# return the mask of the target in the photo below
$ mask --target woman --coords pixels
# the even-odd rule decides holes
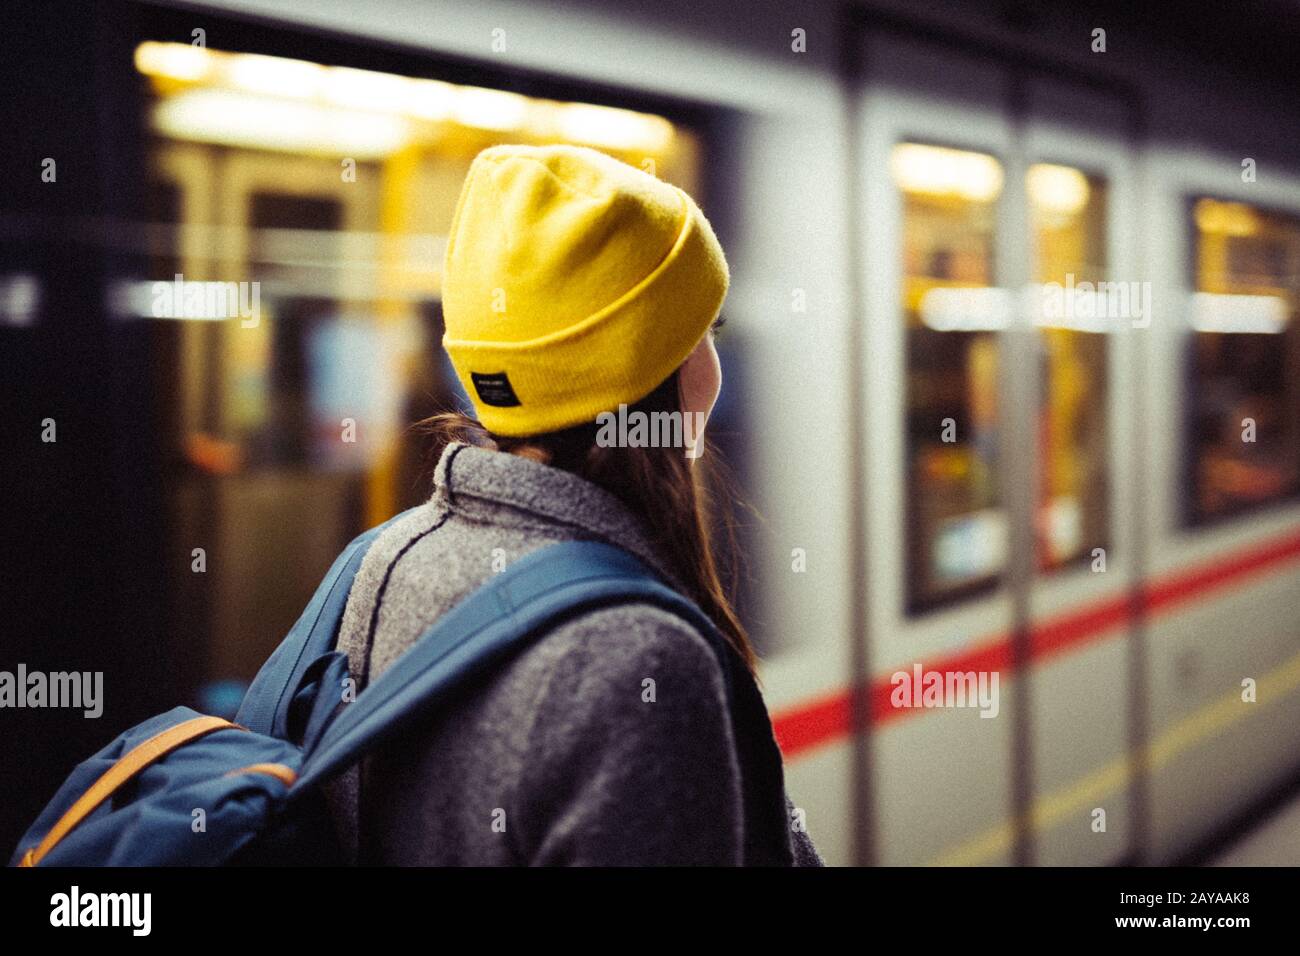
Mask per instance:
[[[712,332],[729,280],[724,256],[706,219],[686,193],[596,151],[568,146],[497,146],[478,154],[470,169],[451,224],[443,278],[446,349],[479,417],[443,414],[429,423],[443,446],[430,502],[387,529],[370,549],[352,588],[339,639],[359,688],[384,671],[442,614],[509,562],[553,542],[594,538],[629,550],[702,608],[724,636],[742,674],[754,665],[753,651],[722,590],[709,547],[695,458],[722,379]],[[753,752],[771,744],[768,720],[738,729],[718,653],[689,623],[648,603],[590,610],[559,625],[459,696],[456,702],[337,782],[329,793],[344,843],[359,862],[394,864],[663,864],[822,863],[775,773],[776,814],[758,814]],[[621,407],[628,417],[676,424],[673,447],[632,447],[599,423]]]

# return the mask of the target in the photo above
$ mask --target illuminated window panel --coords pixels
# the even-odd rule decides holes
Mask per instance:
[[[1026,182],[1033,246],[1034,276],[1041,310],[1036,316],[1040,329],[1043,376],[1039,417],[1039,472],[1035,527],[1037,562],[1040,570],[1051,571],[1091,558],[1096,548],[1107,549],[1109,521],[1107,329],[1126,316],[1109,314],[1116,300],[1095,291],[1106,279],[1107,185],[1104,180],[1062,165],[1036,164],[1029,168]]]
[[[439,360],[441,266],[446,233],[468,164],[479,151],[494,144],[567,142],[595,147],[699,194],[698,142],[692,133],[661,116],[606,106],[531,97],[508,91],[271,56],[152,41],[137,46],[133,62],[153,93],[146,104],[153,182],[172,190],[148,229],[157,250],[148,279],[123,297],[141,317],[150,317],[149,284],[181,274],[188,284],[259,283],[260,315],[257,324],[218,322],[215,328],[177,328],[165,333],[182,339],[180,454],[200,470],[222,473],[293,466],[364,474],[367,519],[375,523],[409,500],[421,463],[402,432],[412,415],[455,404],[458,386]],[[340,445],[336,420],[346,406],[360,409],[367,421],[350,442]],[[372,355],[373,376],[361,376],[343,357],[350,350]]]
[[[1009,531],[997,484],[999,328],[1007,321],[1010,297],[994,286],[995,207],[1003,186],[1003,169],[998,160],[986,154],[904,142],[894,147],[890,169],[902,199],[902,290],[906,345],[905,466],[906,506],[907,608],[913,613],[951,601],[995,582],[1005,564]]]
[[[212,575],[180,632],[208,635],[208,676],[249,678],[292,625],[328,564],[349,539],[429,495],[428,440],[409,425],[463,401],[442,348],[441,270],[447,234],[468,165],[480,150],[499,143],[570,143],[597,148],[700,196],[701,144],[692,131],[657,115],[600,105],[544,99],[501,90],[278,57],[147,41],[134,50],[134,64],[148,91],[141,120],[148,137],[147,274],[122,278],[113,298],[122,313],[146,324],[159,356],[159,393],[174,470],[168,485],[171,525],[184,531],[178,541],[213,541]],[[154,286],[170,287],[179,274],[181,291],[257,288],[257,321],[209,311],[153,312]],[[190,594],[195,576],[177,564],[176,593]]]
[[[1300,217],[1204,196],[1191,202],[1189,210],[1193,240],[1192,292],[1186,317],[1190,327],[1187,390],[1190,409],[1187,422],[1186,517],[1194,525],[1293,497],[1300,491],[1300,332],[1296,322],[1300,299]]]

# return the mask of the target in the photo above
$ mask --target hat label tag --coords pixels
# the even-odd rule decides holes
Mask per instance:
[[[494,373],[483,373],[471,372],[470,376],[475,389],[481,402],[487,405],[495,407],[509,407],[520,406],[521,402],[516,395],[506,373],[503,371]]]

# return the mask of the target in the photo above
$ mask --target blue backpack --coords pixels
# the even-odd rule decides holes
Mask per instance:
[[[351,584],[370,544],[394,519],[357,537],[337,558],[296,624],[251,683],[233,722],[180,706],[135,726],[76,768],[20,842],[9,864],[17,866],[312,865],[343,862],[321,786],[418,717],[437,707],[452,691],[568,617],[600,606],[631,601],[652,603],[682,617],[707,638],[722,662],[747,791],[762,794],[746,801],[747,863],[789,863],[789,846],[781,762],[760,693],[738,657],[698,607],[654,577],[640,561],[622,549],[596,542],[564,542],[536,550],[491,579],[443,616],[403,656],[350,703],[342,703],[349,662],[335,644]],[[758,834],[786,834],[772,843]]]

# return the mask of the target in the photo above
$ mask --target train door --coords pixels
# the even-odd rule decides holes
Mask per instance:
[[[1128,743],[1127,610],[1132,583],[1131,498],[1123,460],[1127,322],[1107,318],[1111,273],[1133,279],[1132,246],[1117,225],[1116,211],[1128,207],[1129,165],[1124,106],[1025,76],[998,58],[924,40],[869,35],[865,42],[860,155],[866,314],[864,370],[871,606],[868,629],[872,715],[871,767],[876,860],[884,864],[1102,862],[1120,858],[1127,848]]]
[[[869,594],[869,644],[874,861],[888,866],[931,863],[1006,825],[1013,799],[1014,683],[1005,681],[1006,637],[1014,618],[1003,580],[1009,544],[1009,525],[999,470],[1001,417],[998,382],[1003,374],[1000,318],[1010,276],[1005,217],[1015,130],[1005,109],[1010,78],[997,66],[900,40],[871,37],[866,41],[860,153],[865,294],[864,369]],[[951,707],[945,684],[947,673],[973,675],[963,707]],[[1011,862],[1011,844],[993,845],[987,862]]]
[[[315,583],[315,575],[360,516],[362,492],[359,481],[341,468],[313,467],[320,424],[312,403],[313,332],[372,293],[349,279],[351,272],[310,265],[327,262],[328,243],[340,233],[365,236],[377,203],[368,182],[344,183],[334,161],[314,156],[277,156],[254,150],[225,149],[179,139],[159,142],[153,156],[152,178],[176,197],[170,220],[176,222],[172,260],[153,279],[172,279],[172,271],[188,280],[245,282],[257,290],[257,314],[240,322],[176,323],[168,331],[176,338],[179,447],[202,466],[180,472],[170,504],[176,524],[215,555],[210,573],[210,670],[222,674],[252,674],[268,652],[264,642],[247,638],[264,630],[263,621],[291,621]],[[176,587],[193,591],[189,575],[182,575]]]
[[[221,635],[248,634],[261,619],[290,620],[313,585],[314,571],[326,562],[363,513],[364,479],[320,450],[334,447],[318,395],[320,352],[331,330],[349,327],[347,317],[375,294],[355,281],[348,270],[303,267],[305,262],[328,262],[331,242],[342,260],[366,262],[365,250],[345,246],[348,237],[367,236],[378,218],[376,190],[366,176],[356,183],[343,181],[337,161],[316,156],[269,156],[262,152],[233,150],[218,159],[221,196],[217,233],[222,275],[236,274],[259,283],[262,315],[257,325],[227,323],[223,328],[221,400],[217,412],[218,434],[252,434],[275,450],[262,454],[254,442],[245,467],[216,477],[215,532],[225,558],[217,581],[220,597],[214,606],[213,668],[220,673],[253,673],[267,650],[248,641],[221,640]],[[354,339],[357,360],[374,361]],[[352,413],[369,426],[363,410]]]
[[[1136,833],[1130,759],[1136,733],[1130,600],[1141,559],[1138,521],[1144,507],[1133,451],[1144,420],[1134,378],[1133,354],[1150,328],[1152,301],[1138,255],[1131,103],[1043,78],[1025,80],[1021,146],[1027,218],[1031,343],[1037,400],[1019,424],[1032,436],[1033,482],[1025,488],[1031,498],[1032,561],[1027,562],[1031,621],[1024,653],[1031,676],[1028,706],[1023,713],[1027,759],[1024,768],[1026,862],[1050,865],[1113,864],[1129,855]]]

